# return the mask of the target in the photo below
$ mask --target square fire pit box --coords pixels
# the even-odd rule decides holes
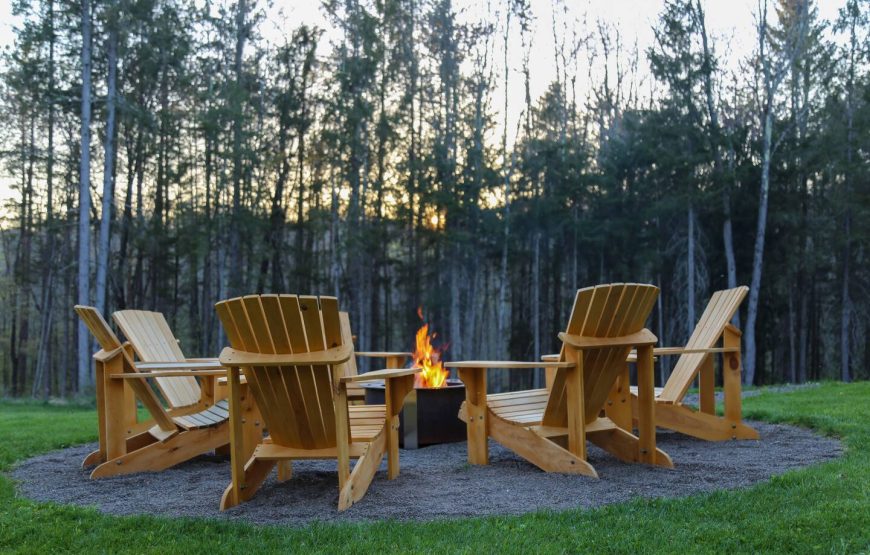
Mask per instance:
[[[399,440],[401,448],[412,449],[435,444],[466,441],[466,424],[458,418],[458,412],[465,398],[465,388],[460,380],[448,379],[445,388],[416,388],[406,397],[400,417]],[[365,382],[361,384],[365,390],[365,404],[385,404],[385,385],[381,382]]]

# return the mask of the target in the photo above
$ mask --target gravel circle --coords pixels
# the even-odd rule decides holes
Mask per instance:
[[[467,465],[465,442],[400,451],[401,473],[395,481],[387,481],[385,461],[363,500],[342,514],[337,512],[337,478],[335,461],[295,461],[293,479],[279,485],[273,474],[251,501],[221,514],[218,503],[229,480],[229,461],[212,456],[203,456],[162,472],[90,480],[79,463],[96,445],[78,446],[41,455],[22,462],[11,474],[18,483],[20,494],[34,500],[93,507],[109,515],[145,514],[239,520],[262,524],[281,524],[299,526],[318,521],[428,520],[440,518],[519,514],[535,511],[593,507],[641,497],[650,498],[679,497],[701,492],[747,487],[787,471],[838,457],[842,452],[841,442],[798,427],[752,422],[761,435],[761,441],[706,442],[668,431],[658,431],[658,445],[674,459],[675,470],[623,463],[592,445],[587,456],[601,478],[544,473],[508,450],[491,441],[490,466]]]

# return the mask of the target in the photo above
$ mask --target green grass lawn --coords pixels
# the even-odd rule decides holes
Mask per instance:
[[[275,551],[334,552],[595,552],[816,552],[853,553],[870,551],[870,382],[846,385],[830,383],[785,394],[766,393],[744,400],[746,417],[799,424],[842,438],[848,450],[843,459],[786,474],[747,490],[706,494],[673,500],[642,500],[591,510],[535,513],[519,517],[496,517],[416,523],[385,522],[373,524],[315,525],[300,529],[209,520],[105,516],[93,510],[33,502],[15,497],[13,481],[0,474],[0,549],[4,552],[236,552]],[[16,461],[41,452],[95,439],[96,426],[94,410],[26,404],[0,404],[0,471],[8,470]]]

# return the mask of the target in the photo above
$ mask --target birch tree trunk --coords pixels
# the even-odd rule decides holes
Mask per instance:
[[[771,144],[773,120],[772,107],[772,99],[769,98],[764,116],[762,147],[761,185],[759,199],[756,238],[753,253],[753,265],[749,296],[746,328],[744,337],[745,341],[745,360],[743,376],[744,384],[751,385],[754,380],[756,369],[756,339],[755,328],[757,317],[761,281],[768,206],[771,153]]]
[[[91,13],[90,0],[81,0],[82,46],[81,60],[82,72],[81,111],[81,155],[79,173],[78,255],[77,303],[81,305],[90,305],[89,271],[90,231],[90,155],[91,83]],[[84,323],[79,319],[77,331],[78,335],[77,346],[78,359],[77,377],[78,391],[82,392],[93,383],[90,367],[89,333]]]
[[[497,330],[499,347],[496,356],[505,359],[509,358],[510,295],[510,283],[508,271],[508,256],[510,231],[511,177],[512,179],[513,159],[509,160],[507,144],[507,137],[508,123],[505,117],[502,139],[502,152],[504,179],[503,191],[504,199],[502,248],[500,266],[499,289],[499,299],[497,307]],[[510,69],[508,55],[511,8],[507,5],[504,35],[504,115],[508,114],[509,101],[508,97],[509,75]]]
[[[48,80],[47,94],[48,102],[46,180],[46,203],[45,244],[43,250],[44,258],[42,280],[42,293],[40,334],[36,365],[36,376],[42,377],[42,384],[38,380],[34,381],[32,395],[37,398],[39,392],[38,388],[42,386],[42,397],[47,399],[51,392],[51,374],[49,366],[49,348],[52,332],[55,243],[54,218],[54,139],[55,113],[55,44],[54,19],[54,1],[50,0],[47,4],[48,31],[49,35]]]
[[[792,45],[787,41],[783,48],[782,58],[775,61],[771,59],[768,42],[767,1],[762,3],[762,10],[758,27],[759,53],[759,61],[763,75],[762,146],[762,162],[756,233],[753,255],[753,262],[748,304],[746,329],[744,334],[745,346],[745,359],[743,377],[744,383],[748,385],[754,382],[757,365],[757,348],[755,328],[757,319],[763,264],[763,260],[769,197],[771,160],[773,151],[772,137],[774,120],[775,96],[793,54]]]
[[[103,191],[101,220],[98,247],[96,275],[96,308],[101,314],[105,311],[107,288],[107,271],[110,243],[110,232],[114,200],[115,127],[116,111],[117,69],[117,52],[118,34],[116,16],[113,12],[111,16],[107,56],[108,60],[107,93],[106,108],[107,113],[106,134],[104,153]]]
[[[703,51],[703,72],[705,97],[710,120],[709,127],[711,138],[713,142],[712,148],[714,156],[714,175],[720,180],[723,215],[722,235],[726,261],[727,288],[733,288],[737,287],[736,270],[736,261],[734,252],[731,208],[730,187],[724,178],[724,168],[720,148],[721,132],[718,111],[714,98],[712,77],[713,65],[713,58],[709,43],[706,27],[705,13],[700,0],[696,0],[695,13],[698,20]],[[731,321],[736,327],[740,328],[740,318],[738,310]]]

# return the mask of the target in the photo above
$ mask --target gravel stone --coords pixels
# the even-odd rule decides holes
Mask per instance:
[[[273,473],[253,499],[222,514],[219,510],[220,497],[231,479],[228,460],[205,455],[160,473],[145,473],[90,481],[89,471],[80,469],[81,460],[95,445],[77,446],[41,455],[22,462],[10,474],[18,483],[20,495],[36,500],[91,507],[110,515],[150,514],[171,517],[199,517],[296,526],[317,522],[394,520],[413,521],[492,515],[514,515],[536,511],[594,507],[638,498],[670,498],[723,489],[745,488],[779,474],[841,456],[841,442],[798,427],[752,422],[761,435],[761,441],[706,442],[668,431],[658,431],[658,446],[671,456],[676,469],[623,463],[590,444],[588,457],[601,478],[544,473],[505,448],[490,442],[490,466],[471,466],[466,462],[466,443],[447,444],[400,452],[401,472],[397,480],[387,481],[385,461],[364,498],[350,509],[339,514],[336,466],[334,461],[295,461],[292,480],[278,484]]]

